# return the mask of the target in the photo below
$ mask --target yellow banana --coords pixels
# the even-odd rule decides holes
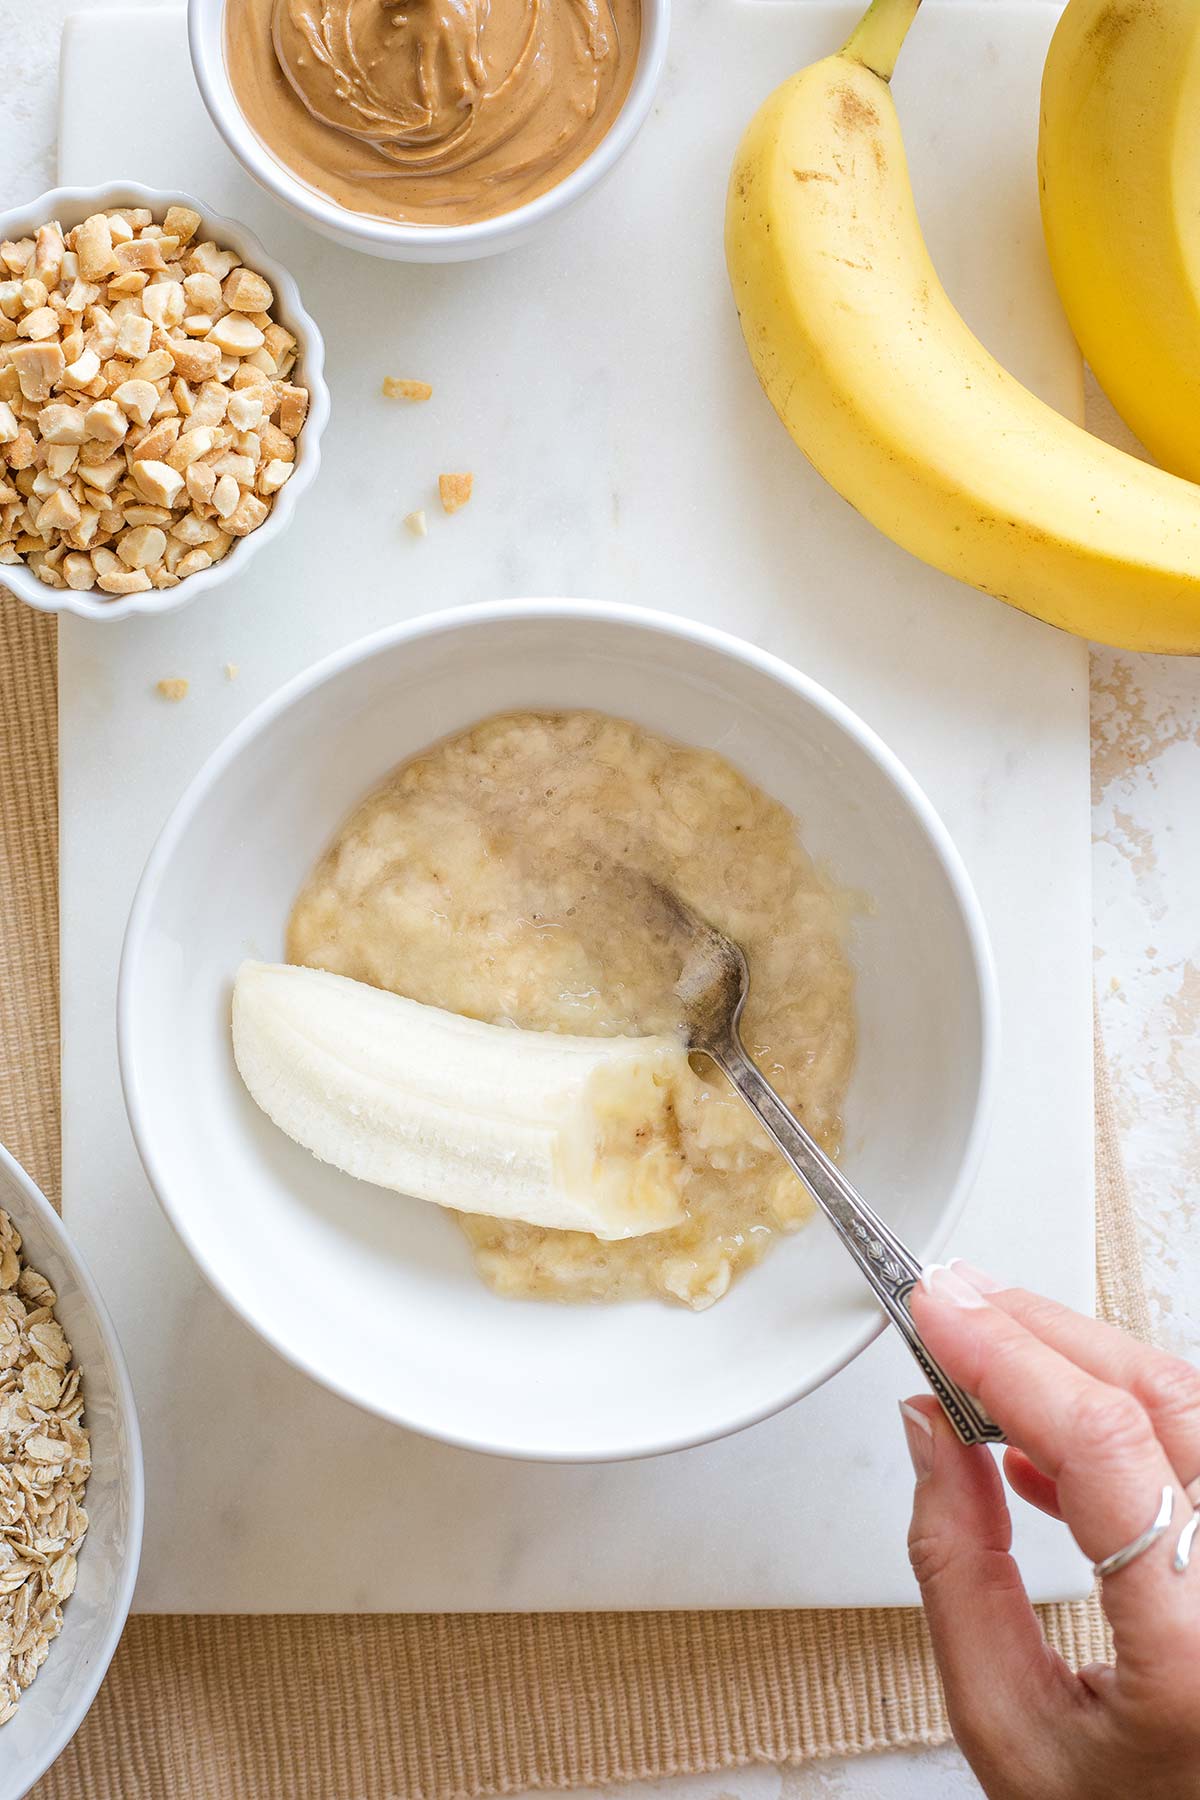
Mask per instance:
[[[1043,78],[1040,146],[1041,202],[1047,247],[1063,305],[1081,348],[1115,407],[1159,463],[1178,474],[1200,482],[1200,4],[1195,0],[1070,0],[1052,41]]]
[[[842,51],[792,76],[767,100],[749,125],[735,158],[727,204],[725,252],[743,330],[761,384],[796,442],[830,484],[891,538],[931,564],[1068,631],[1138,650],[1200,653],[1200,489],[1102,443],[1049,408],[1007,373],[969,331],[940,284],[920,232],[889,75],[920,0],[876,0]]]

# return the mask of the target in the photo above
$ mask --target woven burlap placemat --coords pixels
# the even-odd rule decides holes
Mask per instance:
[[[138,1617],[131,1620],[92,1713],[56,1767],[34,1790],[37,1800],[446,1800],[548,1787],[566,1787],[943,1742],[949,1727],[923,1621],[916,1610],[437,1616]],[[54,1198],[59,1180],[57,990],[55,625],[0,594],[0,1137]],[[1103,1057],[1097,1053],[1098,1272],[1101,1312],[1147,1336],[1147,1310]],[[1076,1665],[1108,1654],[1103,1618],[1095,1601],[1042,1609],[1049,1638]]]

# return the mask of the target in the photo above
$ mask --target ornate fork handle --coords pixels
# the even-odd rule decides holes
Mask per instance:
[[[771,1088],[734,1032],[721,1044],[705,1048],[771,1136],[778,1148],[813,1196],[860,1267],[880,1303],[909,1346],[962,1443],[1004,1442],[1004,1433],[975,1400],[947,1375],[925,1346],[908,1306],[908,1297],[922,1274],[921,1264],[858,1193]]]

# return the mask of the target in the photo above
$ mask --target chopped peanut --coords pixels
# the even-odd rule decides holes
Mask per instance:
[[[59,489],[43,503],[38,514],[39,535],[45,536],[47,532],[54,530],[67,532],[79,522],[81,509],[67,489]]]
[[[204,340],[194,341],[181,338],[173,341],[174,367],[185,380],[194,383],[206,382],[216,377],[221,358],[221,351],[218,345]],[[205,317],[205,331],[209,329],[209,320]]]
[[[114,454],[103,462],[95,465],[80,465],[80,476],[85,485],[104,494],[110,494],[128,473],[128,465],[123,454]]]
[[[211,566],[213,561],[211,553],[203,547],[198,547],[182,557],[176,566],[175,572],[181,579]]]
[[[161,270],[166,266],[158,245],[153,239],[140,238],[116,245],[115,253],[118,269],[124,273],[133,271],[150,272]]]
[[[38,342],[13,346],[9,354],[9,362],[16,369],[22,395],[29,401],[43,401],[49,397],[52,387],[60,378],[66,365],[61,346],[56,342]]]
[[[264,467],[258,477],[257,486],[258,492],[263,495],[273,494],[283,487],[289,479],[293,471],[293,464],[280,460],[273,460]]]
[[[249,486],[254,482],[255,470],[254,461],[248,456],[240,455],[234,452],[226,452],[213,465],[219,478],[229,474],[242,486]]]
[[[167,209],[164,221],[164,231],[176,238],[178,245],[182,246],[187,244],[201,225],[201,216],[192,209],[186,207],[173,205]]]
[[[130,472],[137,488],[149,503],[172,507],[184,483],[184,479],[181,473],[159,460],[139,460],[133,461]]]
[[[67,365],[59,379],[59,385],[75,389],[86,389],[99,373],[100,369],[99,359],[95,352],[85,348],[80,353],[76,359]]]
[[[260,348],[265,340],[261,329],[242,313],[230,311],[212,325],[205,339],[226,353],[240,358]]]
[[[162,560],[166,547],[166,534],[157,526],[147,525],[125,532],[116,543],[117,556],[130,568],[142,568],[156,564]]]
[[[258,527],[266,517],[269,509],[265,501],[250,493],[245,493],[236,508],[223,522],[225,529],[229,534],[239,537],[247,535]]]
[[[176,442],[180,429],[180,421],[176,418],[168,418],[154,426],[137,439],[135,447],[130,439],[131,448],[136,447],[138,459],[148,461],[164,460],[173,465],[171,455],[176,447]]]
[[[238,481],[230,474],[224,474],[216,483],[211,496],[211,503],[222,520],[227,519],[236,509],[242,496]]]
[[[294,334],[271,314],[276,300],[270,282],[211,240],[197,241],[203,220],[192,208],[174,206],[159,224],[145,207],[119,207],[90,216],[67,232],[51,219],[29,237],[0,242],[0,564],[24,563],[46,585],[118,596],[168,588],[227,556],[238,538],[258,528],[295,469],[296,441],[307,419],[309,391],[289,378],[299,352]]]
[[[128,420],[125,413],[114,398],[96,401],[88,410],[85,419],[85,430],[87,437],[113,443],[122,442],[128,430]]]
[[[127,357],[135,361],[147,356],[150,348],[153,327],[150,319],[141,314],[135,314],[131,312],[121,319],[116,344],[116,353],[120,356]]]
[[[18,471],[30,468],[36,459],[37,447],[33,435],[27,427],[22,426],[15,437],[8,445],[3,456],[9,470]]]
[[[227,416],[231,425],[238,431],[246,431],[255,430],[263,420],[263,404],[259,397],[248,391],[240,391],[231,395],[228,403]]]
[[[49,444],[66,445],[81,445],[86,435],[86,415],[83,408],[59,403],[44,406],[37,415],[37,422],[40,435],[43,441]]]
[[[90,558],[79,551],[67,553],[63,560],[62,570],[69,589],[84,590],[93,587],[94,571]]]
[[[111,397],[130,419],[143,426],[148,424],[158,401],[159,396],[153,383],[131,378],[120,383],[112,391]]]
[[[274,302],[273,292],[268,282],[260,275],[244,267],[237,267],[225,280],[220,293],[225,305],[233,311],[248,314],[266,313]]]
[[[194,504],[202,505],[211,503],[215,490],[217,480],[215,472],[208,464],[193,462],[188,464],[185,472],[187,491]]]
[[[121,596],[149,590],[152,584],[144,569],[138,568],[100,576],[97,582],[102,591],[117,596]]]
[[[285,383],[281,390],[280,413],[280,428],[288,437],[297,437],[306,419],[309,402],[308,390]]]
[[[105,215],[97,214],[86,220],[74,233],[73,246],[78,258],[80,274],[84,280],[92,282],[103,280],[117,269],[110,224]]]
[[[382,389],[384,397],[397,398],[420,402],[427,401],[432,395],[432,386],[425,382],[406,378],[384,377]]]
[[[163,331],[182,322],[184,315],[184,296],[181,283],[173,281],[165,281],[148,286],[142,296],[142,306],[146,319]]]
[[[451,514],[459,510],[468,503],[471,498],[473,489],[473,473],[441,473],[438,478],[439,495],[443,509],[446,513]]]

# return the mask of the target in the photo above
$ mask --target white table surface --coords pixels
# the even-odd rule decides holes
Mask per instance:
[[[1200,773],[1200,662],[1136,657],[1100,649],[1092,657],[1092,682],[1097,993],[1113,1072],[1126,1159],[1138,1215],[1153,1313],[1160,1340],[1183,1354],[1200,1357],[1200,1264],[1188,1252],[1198,1240],[1194,1188],[1200,1164],[1200,843],[1181,826],[1191,814]],[[0,0],[0,18],[13,98],[0,112],[0,204],[10,205],[54,183],[58,47],[63,16],[96,0]],[[904,1800],[954,1800],[979,1791],[955,1750],[828,1761],[804,1769],[728,1772],[655,1784],[674,1800]],[[1129,442],[1101,399],[1093,397],[1088,422],[1116,442]]]
[[[1092,1305],[1094,1224],[1087,646],[929,572],[860,520],[813,471],[779,460],[776,425],[737,349],[716,234],[690,225],[720,197],[739,127],[783,72],[845,37],[855,5],[678,0],[668,93],[617,179],[551,241],[441,271],[336,255],[253,187],[219,140],[194,89],[181,4],[76,14],[63,41],[58,174],[70,186],[133,166],[247,224],[295,274],[325,332],[334,410],[317,491],[271,562],[199,605],[123,632],[65,618],[59,628],[63,1211],[114,1312],[141,1412],[149,1505],[135,1612],[251,1612],[913,1604],[917,1596],[904,1545],[912,1479],[894,1402],[913,1382],[907,1351],[890,1332],[825,1388],[748,1432],[676,1457],[562,1469],[475,1456],[372,1421],[288,1368],[211,1294],[154,1202],[129,1133],[112,1053],[117,958],[139,869],[162,822],[203,760],[259,699],[315,660],[394,620],[491,592],[611,594],[733,627],[807,671],[870,722],[923,785],[954,837],[979,894],[996,960],[1001,1014],[996,1120],[953,1245],[959,1253],[1083,1308]],[[907,133],[928,230],[966,316],[1051,403],[1082,413],[1082,374],[1046,268],[1032,178],[1038,77],[1054,16],[1040,7],[953,3],[928,9],[903,80],[902,108],[931,91],[952,97]],[[323,538],[364,505],[363,468],[382,507],[428,484],[428,434],[401,433],[378,395],[380,356],[422,368],[443,396],[434,426],[446,459],[469,440],[481,491],[462,524],[406,551],[384,527],[346,541],[336,607],[318,569]],[[1088,1565],[1057,1524],[1022,1506],[1013,1522],[1030,1589],[1046,1601],[1089,1591]],[[261,1440],[231,1496],[214,1476],[213,1444],[260,1437],[265,1416],[293,1424]],[[139,57],[159,81],[135,120],[114,118],[104,99]],[[609,326],[577,392],[579,291]],[[186,705],[165,709],[153,691],[165,668],[194,680]],[[356,1467],[356,1541],[326,1554],[344,1535],[344,1468]],[[679,435],[678,392],[693,394],[713,430]],[[639,307],[624,307],[616,241],[639,272]],[[638,431],[614,430],[613,393],[638,396]],[[465,370],[446,346],[487,341],[486,369]],[[531,331],[548,355],[529,388]],[[786,1273],[780,1261],[763,1273],[762,1305]],[[1030,880],[1029,832],[1037,821],[1040,879]],[[683,1560],[661,1552],[679,1534],[698,1550]],[[664,359],[654,321],[670,320],[674,347]],[[911,665],[913,611],[923,620],[919,666]],[[737,62],[715,109],[714,71]],[[714,1326],[735,1333],[741,1295]],[[228,657],[241,668],[233,685],[214,666]],[[966,95],[986,97],[986,130]],[[818,1462],[821,1482],[788,1479]],[[620,495],[617,532],[604,494]]]

